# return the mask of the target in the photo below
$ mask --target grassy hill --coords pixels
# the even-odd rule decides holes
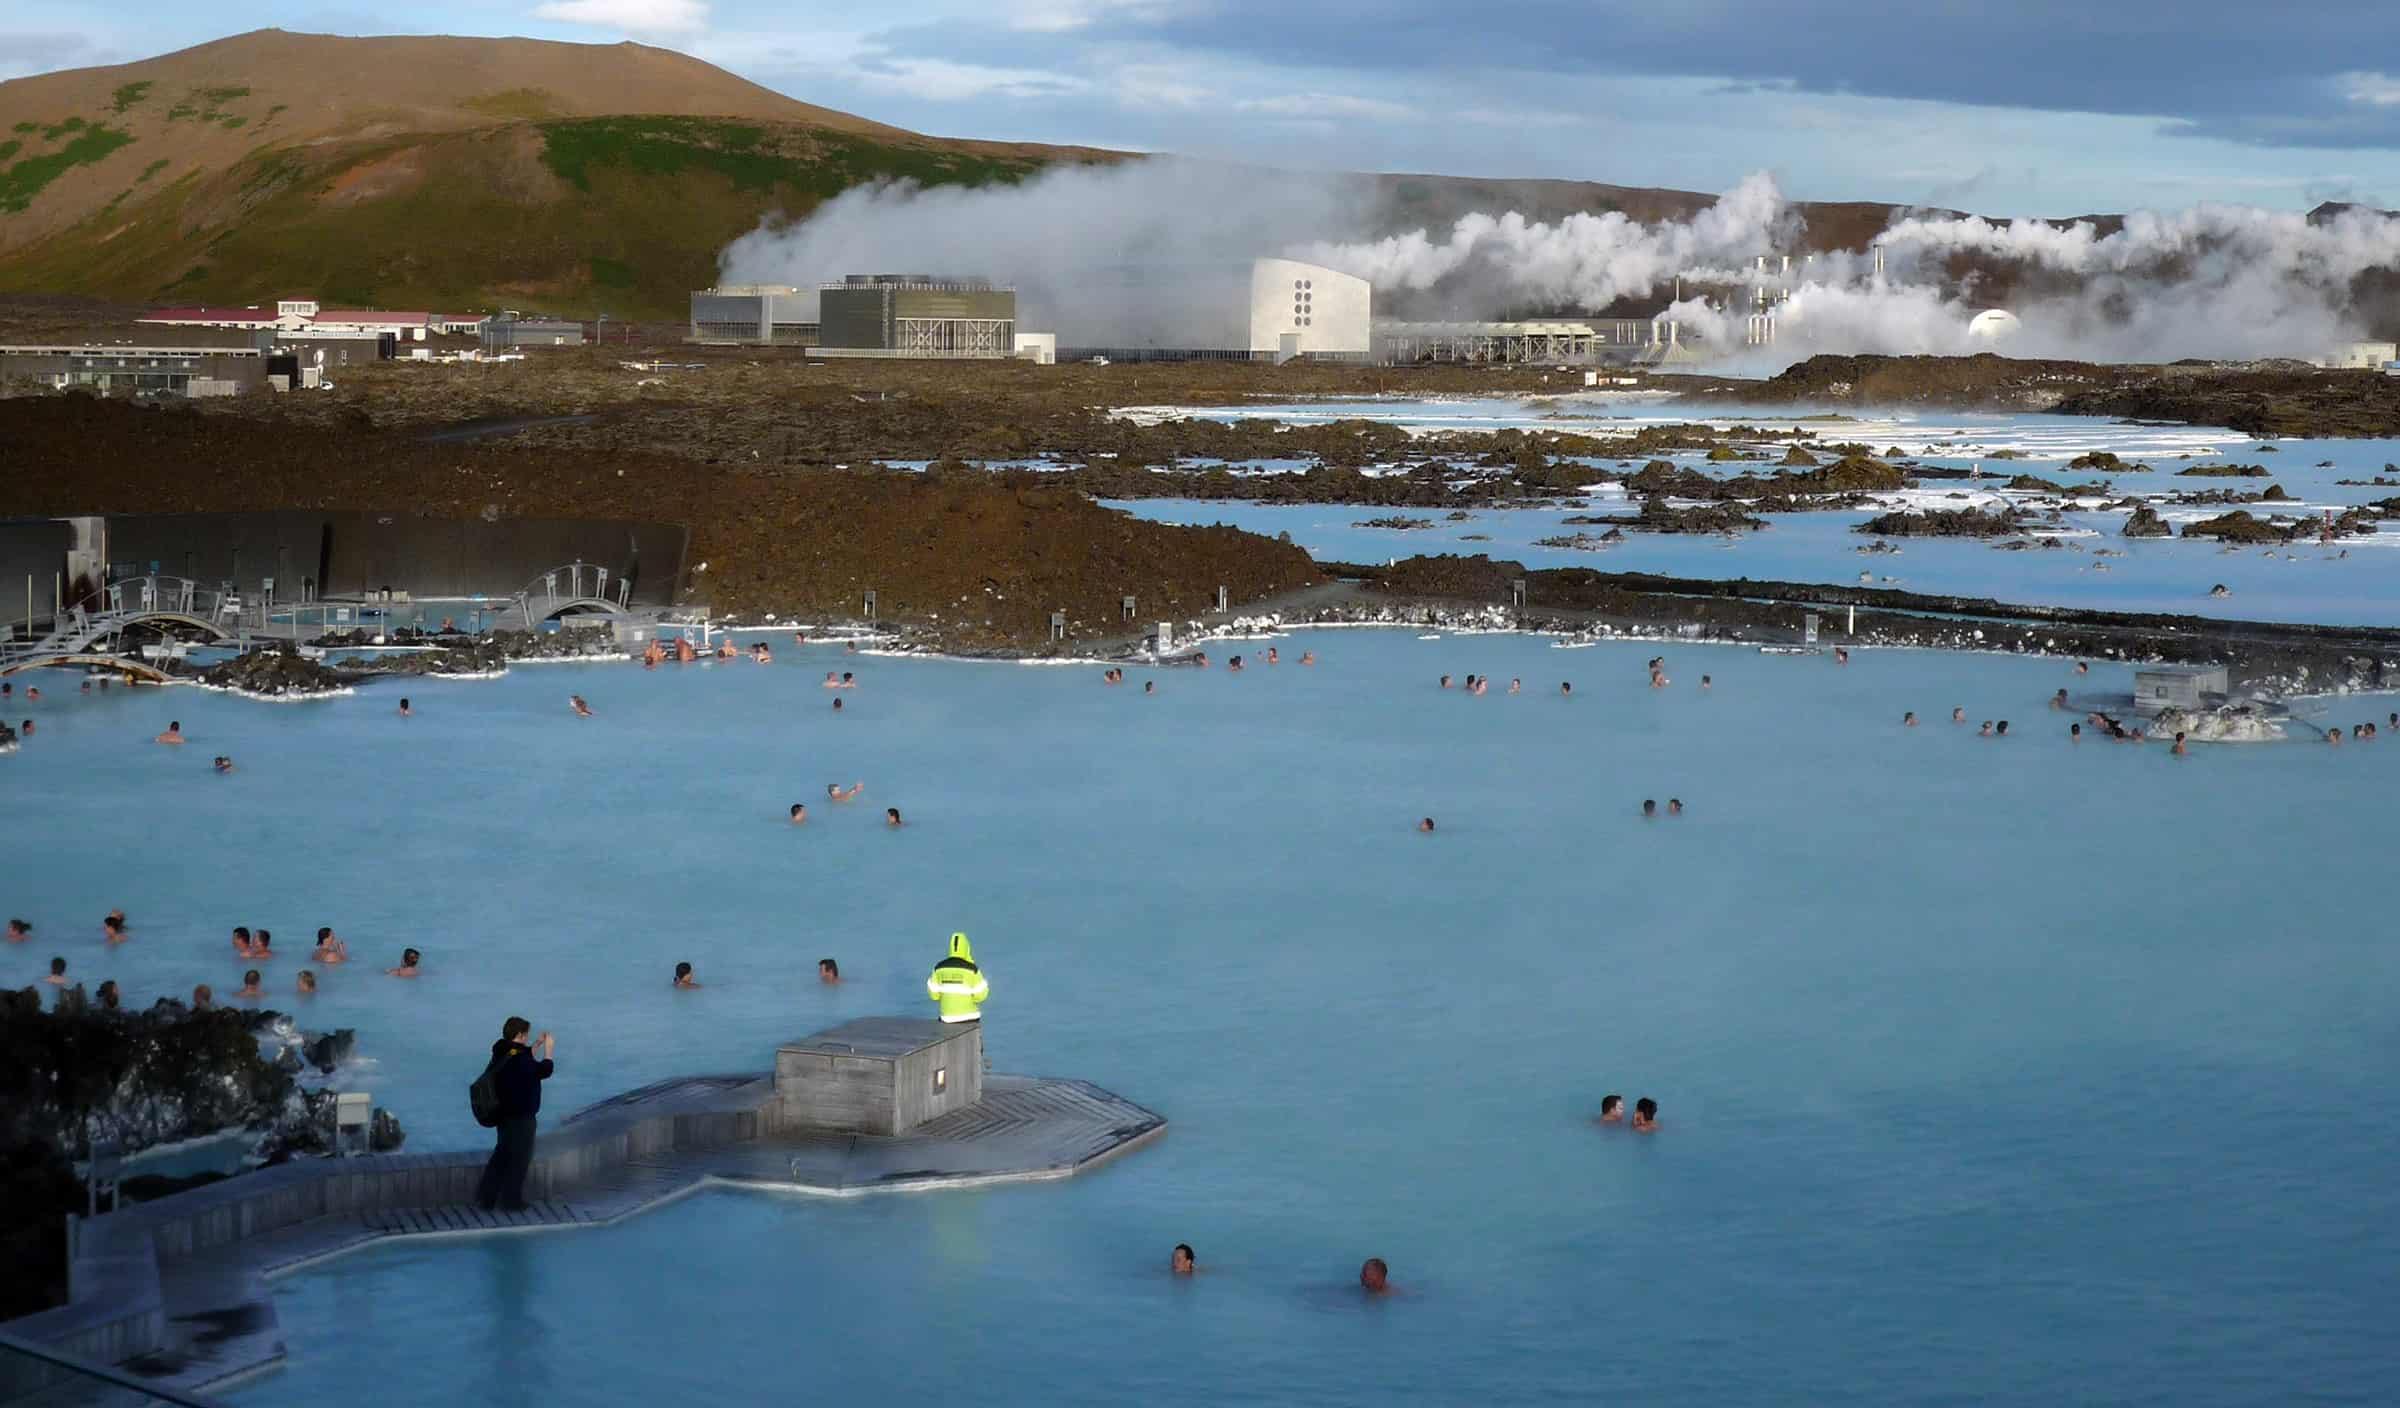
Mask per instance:
[[[852,184],[879,179],[974,185],[1019,179],[1049,162],[1116,159],[1102,151],[926,137],[783,97],[683,55],[644,46],[446,38],[332,38],[265,30],[130,64],[0,83],[0,289],[84,294],[125,301],[252,302],[311,295],[330,302],[461,309],[507,305],[649,317],[680,317],[688,290],[714,280],[717,250],[773,212],[797,217]]]

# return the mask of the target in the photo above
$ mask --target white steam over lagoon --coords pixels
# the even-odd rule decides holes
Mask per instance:
[[[1643,222],[1616,210],[1543,221],[1509,209],[1471,211],[1442,228],[1389,229],[1384,199],[1366,178],[1157,158],[1118,165],[1059,167],[1018,184],[970,189],[884,185],[850,190],[796,223],[766,225],[732,243],[719,259],[724,282],[798,284],[868,269],[920,268],[987,275],[1019,287],[1022,326],[1056,327],[1067,344],[1105,344],[1109,328],[1177,306],[1178,270],[1288,256],[1366,278],[1375,286],[1378,317],[1398,306],[1438,308],[1439,317],[1485,319],[1639,304],[1716,349],[1741,349],[1750,288],[1772,291],[1778,325],[1773,346],[1745,349],[1744,370],[1771,370],[1814,353],[1966,354],[1996,345],[1969,329],[1978,314],[2002,305],[2018,322],[2003,343],[2009,355],[2111,361],[2312,357],[2370,332],[2352,306],[2357,280],[2400,265],[2400,221],[2361,207],[2309,214],[2222,203],[2128,214],[2120,221],[1993,220],[1942,213],[1902,214],[1875,238],[1872,249],[1811,250],[1807,214],[1768,173],[1753,174],[1687,218]]]

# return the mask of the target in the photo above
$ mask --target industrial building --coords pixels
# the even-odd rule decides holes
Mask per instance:
[[[273,334],[249,329],[198,329],[185,332],[162,330],[146,335],[140,344],[60,343],[0,345],[0,379],[30,381],[56,389],[89,388],[106,395],[144,395],[198,397],[236,395],[266,385]]]
[[[2400,346],[2390,341],[2361,341],[2340,345],[2318,363],[2329,369],[2353,369],[2380,370],[2396,360],[2400,360]]]
[[[819,327],[810,299],[797,287],[786,285],[723,285],[690,294],[689,338],[694,343],[725,345],[771,345],[808,346],[817,343]]]
[[[1078,359],[1101,355],[1113,360],[1366,360],[1373,354],[1372,289],[1367,280],[1322,266],[1281,258],[1261,258],[1241,265],[1135,266],[1106,272],[1076,293],[1092,309],[1064,319],[1075,342],[1058,355]]]
[[[261,306],[231,307],[192,307],[155,309],[136,320],[141,324],[183,328],[220,328],[310,336],[318,339],[347,337],[371,340],[382,337],[420,342],[435,334],[477,334],[485,320],[482,316],[413,311],[323,309],[312,299],[280,299],[271,313]]]
[[[581,322],[552,319],[511,317],[506,315],[485,320],[480,330],[481,345],[485,351],[499,351],[530,347],[581,346],[586,344],[585,326]]]
[[[818,352],[822,354],[927,358],[1008,358],[1015,355],[1015,291],[979,279],[905,275],[853,275],[818,286]]]
[[[1380,360],[1398,363],[1418,362],[1679,365],[1699,360],[1684,342],[1682,326],[1674,319],[1644,318],[1442,322],[1377,321],[1372,327],[1376,354]]]

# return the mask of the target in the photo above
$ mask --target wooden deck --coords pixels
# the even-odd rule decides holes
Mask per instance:
[[[461,1199],[480,1170],[481,1154],[410,1155],[314,1162],[283,1178],[372,1180],[385,1187],[384,1201],[264,1227],[256,1206],[289,1204],[302,1195],[295,1189],[243,1190],[251,1174],[99,1220],[132,1219],[120,1231],[156,1249],[156,1293],[166,1321],[162,1344],[128,1361],[129,1371],[180,1389],[199,1391],[273,1367],[287,1351],[268,1281],[348,1252],[400,1238],[473,1236],[607,1226],[712,1186],[836,1197],[1066,1178],[1160,1136],[1164,1118],[1084,1081],[988,1076],[982,1101],[896,1137],[784,1131],[775,1127],[770,1082],[758,1076],[711,1076],[661,1081],[578,1111],[540,1134],[532,1201],[523,1213],[486,1212]],[[198,1206],[212,1192],[224,1206]],[[249,1191],[245,1207],[227,1201]]]

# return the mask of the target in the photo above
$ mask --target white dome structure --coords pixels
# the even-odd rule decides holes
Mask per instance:
[[[1970,337],[1988,341],[1997,341],[2006,339],[2021,329],[2020,319],[2013,313],[2000,309],[1987,309],[1974,315],[1968,324],[1967,331]]]

